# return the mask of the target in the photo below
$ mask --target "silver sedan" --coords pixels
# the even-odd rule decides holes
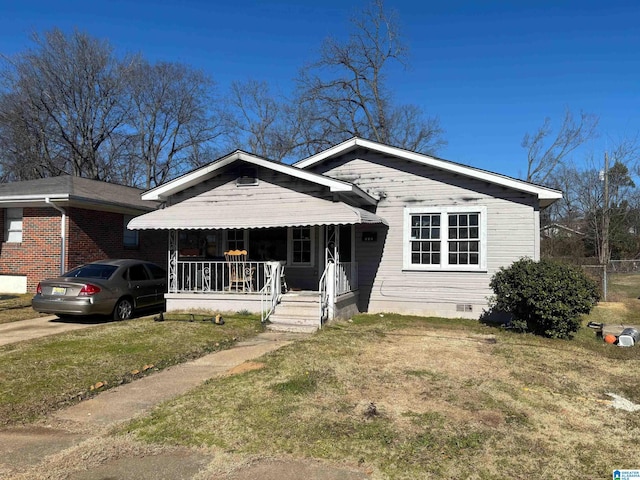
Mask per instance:
[[[164,306],[164,295],[167,286],[165,270],[156,264],[133,259],[115,259],[94,262],[80,266],[59,277],[41,281],[37,287],[37,292],[32,301],[32,308],[38,312],[57,315],[61,317],[91,315],[109,315],[118,320],[130,319],[135,309]]]

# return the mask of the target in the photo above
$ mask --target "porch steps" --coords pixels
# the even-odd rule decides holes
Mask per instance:
[[[270,317],[266,328],[273,331],[297,332],[312,333],[319,329],[320,325],[319,314],[319,292],[303,291],[293,291],[287,293],[282,296],[281,301],[276,307],[274,312]]]

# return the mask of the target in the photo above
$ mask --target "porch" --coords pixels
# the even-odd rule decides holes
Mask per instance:
[[[269,328],[291,331],[311,331],[320,328],[325,321],[357,314],[358,266],[356,262],[336,262],[329,260],[318,284],[317,290],[288,289],[284,263],[277,261],[257,261],[233,262],[218,260],[175,260],[170,262],[168,291],[165,295],[167,311],[214,308],[218,311],[247,311],[260,314],[263,322],[270,321]],[[242,281],[238,281],[238,272],[242,272]]]

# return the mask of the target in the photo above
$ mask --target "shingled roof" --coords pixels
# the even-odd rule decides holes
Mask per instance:
[[[0,184],[0,204],[22,203],[27,204],[45,202],[47,198],[51,200],[66,202],[73,205],[97,208],[101,205],[146,211],[154,210],[158,203],[141,199],[142,189],[74,176],[64,175],[62,176]]]

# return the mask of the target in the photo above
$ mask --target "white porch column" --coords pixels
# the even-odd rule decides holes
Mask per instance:
[[[331,260],[327,266],[327,278],[326,278],[328,306],[327,317],[328,321],[335,319],[336,288],[336,263]]]
[[[178,231],[174,229],[169,230],[168,249],[169,290],[169,293],[176,293],[178,289]]]

